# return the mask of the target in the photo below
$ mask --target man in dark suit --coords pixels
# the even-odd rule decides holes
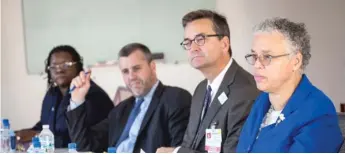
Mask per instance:
[[[191,113],[188,126],[181,146],[177,147],[163,147],[158,149],[157,152],[179,152],[183,153],[196,152],[235,152],[241,129],[250,111],[252,105],[258,93],[253,76],[239,66],[235,60],[231,58],[232,54],[230,43],[230,31],[225,17],[215,12],[207,10],[198,10],[189,13],[184,16],[182,21],[184,29],[184,39],[181,44],[184,49],[188,51],[189,60],[192,66],[202,72],[206,79],[198,84],[193,96],[192,101]],[[218,131],[219,138],[215,140],[209,140],[209,145],[206,145],[206,136],[205,138],[206,129],[213,128]],[[207,139],[212,138],[209,133]]]
[[[162,146],[177,146],[181,144],[188,123],[188,119],[190,111],[191,99],[190,93],[183,89],[164,85],[157,79],[155,62],[152,59],[152,55],[149,49],[144,45],[137,43],[132,43],[123,47],[119,53],[119,64],[126,86],[130,89],[134,96],[122,102],[111,111],[107,119],[93,127],[85,127],[84,120],[87,115],[82,103],[78,103],[77,107],[71,108],[71,111],[67,112],[67,117],[69,129],[72,141],[76,142],[78,150],[85,151],[102,152],[108,147],[115,147],[117,152],[124,152],[129,153],[142,151],[153,153],[158,148]],[[77,87],[72,94],[72,100],[76,102],[85,102],[85,93],[89,87],[90,79],[90,73],[86,75],[82,72],[78,77],[73,80],[71,84]]]

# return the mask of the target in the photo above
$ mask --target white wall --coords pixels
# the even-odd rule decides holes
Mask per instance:
[[[292,5],[298,0],[276,2],[272,0],[251,1],[247,0],[217,0],[217,9],[226,15],[230,24],[234,54],[234,58],[246,69],[250,69],[243,57],[250,49],[251,33],[250,31],[253,25],[264,18],[262,17],[282,14],[294,20],[307,22],[306,23],[312,36],[312,57],[310,65],[308,67],[308,74],[314,84],[322,89],[334,102],[339,111],[339,102],[345,102],[344,90],[345,84],[341,79],[345,79],[344,61],[345,53],[342,48],[341,43],[345,42],[345,30],[341,28],[345,25],[345,5],[340,5],[340,1],[344,4],[342,0],[334,0],[325,2],[322,0],[312,0],[298,1],[298,6]],[[1,115],[10,119],[14,129],[29,127],[33,125],[39,118],[40,110],[43,96],[45,92],[46,82],[43,78],[38,75],[27,75],[25,62],[24,41],[22,16],[21,7],[21,0],[2,0],[2,27],[1,76]],[[202,75],[187,64],[158,64],[158,76],[165,84],[181,86],[192,92],[199,81],[203,79]],[[105,68],[95,68],[93,72],[96,82],[100,84],[108,93],[113,98],[117,85],[124,85],[117,67],[107,67]],[[316,5],[313,9],[309,8],[311,4]],[[324,3],[330,7],[321,7]],[[289,11],[293,8],[297,8],[297,11]],[[309,11],[301,14],[301,10]],[[257,8],[265,8],[261,11]],[[114,50],[114,55],[118,52]],[[338,12],[334,15],[332,12]],[[277,6],[277,10],[273,8]],[[329,12],[325,11],[326,8]]]
[[[0,37],[0,118],[2,114],[1,113],[1,99],[2,101],[1,93],[2,95],[1,90],[2,89],[1,82],[1,75],[2,77],[1,72],[2,68],[1,70],[2,64],[1,66],[2,61],[1,63],[2,48],[1,47],[2,43],[1,39],[2,37]],[[1,18],[2,14],[1,15],[2,12],[2,8],[1,10],[2,6],[2,1],[0,1],[0,19],[3,19]],[[1,35],[2,33],[1,34],[2,30],[2,26],[1,25],[3,24],[0,24],[0,30],[1,28],[0,35],[1,36],[3,35]]]
[[[38,75],[27,75],[24,47],[24,42],[23,27],[21,7],[21,0],[2,0],[3,17],[2,22],[3,26],[2,33],[3,38],[1,63],[3,67],[1,76],[2,84],[1,83],[2,93],[1,105],[2,107],[2,117],[10,118],[13,129],[19,129],[33,126],[39,119],[40,112],[42,101],[46,89],[46,80],[42,77]],[[203,75],[189,66],[189,64],[158,64],[157,67],[158,76],[164,84],[179,86],[188,90],[192,93],[197,83],[203,79]],[[106,91],[113,99],[117,86],[123,85],[123,82],[119,72],[117,66],[113,67],[97,68],[93,69],[93,77],[97,83],[101,85]],[[117,54],[116,50],[113,54]]]
[[[250,66],[244,62],[244,55],[250,51],[252,36],[251,31],[254,25],[267,18],[280,16],[288,18],[293,21],[304,22],[311,36],[311,53],[312,57],[310,63],[307,67],[306,73],[312,82],[329,96],[333,100],[338,112],[340,102],[345,102],[345,52],[344,48],[345,38],[345,0],[339,0],[261,0],[257,1],[249,0],[217,0],[217,10],[222,13],[227,17],[231,31],[231,41],[234,52],[235,50],[234,57],[246,68],[250,68]]]
[[[25,60],[24,43],[20,4],[20,0],[13,1],[9,0],[2,1],[2,47],[2,55],[1,59],[2,67],[2,82],[1,86],[2,90],[2,97],[1,101],[2,111],[2,116],[11,119],[11,125],[15,128],[33,125],[35,120],[36,122],[39,117],[40,105],[44,90],[45,85],[43,80],[38,75],[28,76],[26,72]]]
[[[120,50],[122,46],[130,42],[140,42],[150,47],[153,52],[162,52],[166,55],[165,60],[169,62],[180,61],[186,61],[187,57],[181,55],[183,49],[178,45],[181,41],[183,30],[180,18],[189,10],[197,8],[207,8],[214,9],[217,1],[203,0],[143,0],[101,0],[103,1],[91,0],[87,1],[83,0],[23,0],[24,13],[26,42],[26,47],[28,69],[30,73],[37,73],[43,70],[41,62],[45,60],[47,52],[50,48],[58,43],[67,43],[77,47],[80,53],[84,58],[84,63],[88,65],[105,60],[111,60],[118,57],[114,52]],[[161,38],[167,41],[157,41],[157,38]],[[163,38],[161,34],[168,37]]]

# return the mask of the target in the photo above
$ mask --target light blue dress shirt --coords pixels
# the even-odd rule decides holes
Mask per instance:
[[[132,153],[134,148],[139,131],[141,127],[142,122],[146,114],[148,108],[150,104],[155,91],[158,85],[159,81],[157,81],[151,89],[149,93],[144,97],[144,102],[142,103],[140,107],[140,111],[138,115],[134,121],[131,128],[130,129],[129,133],[129,137],[122,142],[118,147],[116,152],[119,153]],[[139,98],[136,98],[136,103],[138,99]]]

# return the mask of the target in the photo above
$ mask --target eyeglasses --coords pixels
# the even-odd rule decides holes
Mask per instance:
[[[46,68],[51,71],[56,71],[59,67],[59,69],[66,70],[70,68],[78,62],[65,62],[61,64],[51,65]]]
[[[276,55],[278,56],[267,55],[263,55],[259,56],[256,54],[247,54],[245,57],[246,61],[251,65],[254,65],[258,59],[259,61],[262,65],[267,66],[271,63],[272,59],[278,58],[281,57],[290,55],[292,53],[286,53],[288,54]]]
[[[224,36],[224,35],[219,34],[215,34],[209,35],[199,34],[198,36],[197,34],[193,40],[186,39],[182,42],[179,44],[186,50],[190,50],[192,45],[192,41],[193,42],[199,46],[203,46],[205,43],[206,38],[209,37]]]

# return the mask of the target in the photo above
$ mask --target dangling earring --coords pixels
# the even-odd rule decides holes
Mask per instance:
[[[54,79],[50,79],[50,83],[53,83],[51,85],[53,86],[51,87],[56,87],[57,85],[57,83],[52,80]]]

